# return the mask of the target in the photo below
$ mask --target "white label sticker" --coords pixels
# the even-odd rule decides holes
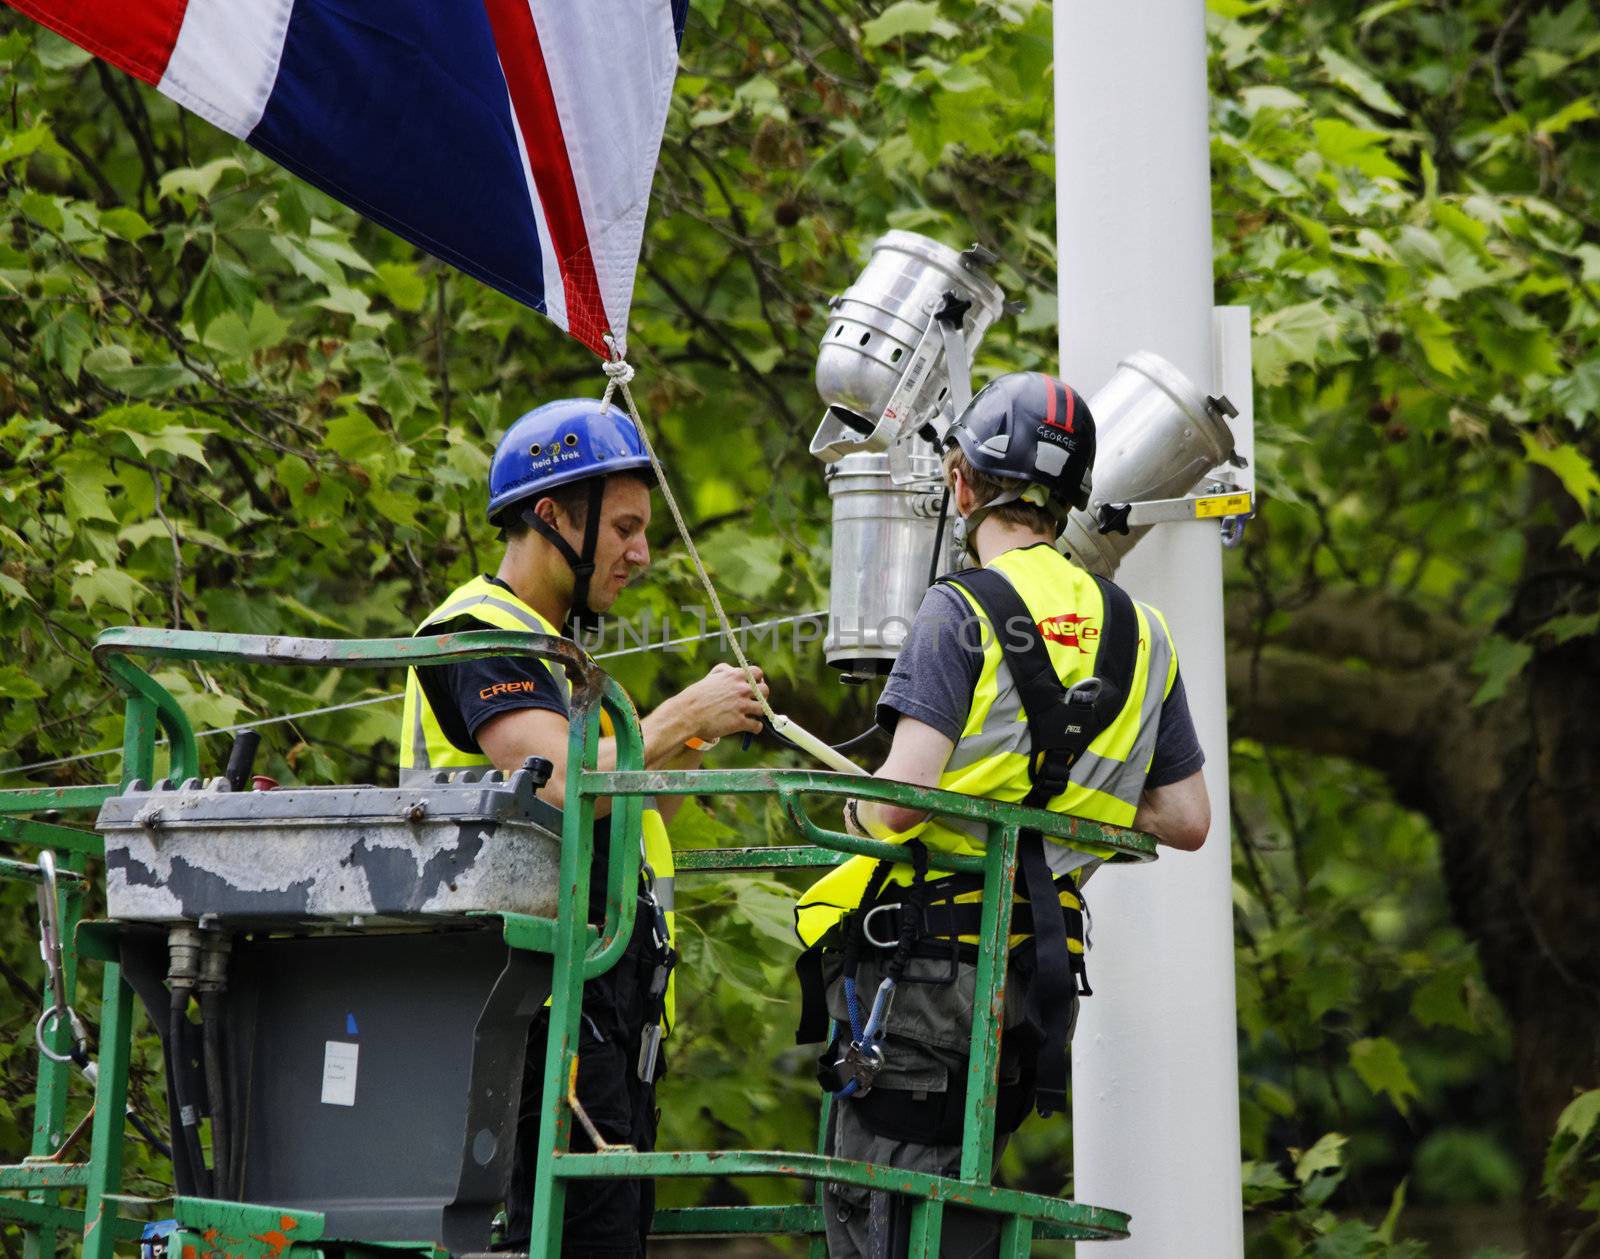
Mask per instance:
[[[353,1106],[355,1101],[359,1044],[335,1041],[326,1041],[322,1079],[321,1102],[330,1105]]]

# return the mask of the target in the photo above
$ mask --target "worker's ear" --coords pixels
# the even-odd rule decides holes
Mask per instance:
[[[961,469],[959,467],[951,469],[952,505],[957,515],[964,517],[970,514],[975,505],[975,496]]]
[[[549,497],[544,497],[536,501],[533,508],[534,513],[546,523],[555,526],[562,522],[561,518],[563,514],[555,500]]]

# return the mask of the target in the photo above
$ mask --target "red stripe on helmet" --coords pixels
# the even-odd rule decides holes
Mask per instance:
[[[1073,419],[1074,403],[1072,391],[1056,378],[1040,373],[1041,377],[1046,381],[1046,413],[1044,419],[1045,424],[1070,432],[1074,431]],[[1064,391],[1065,399],[1065,413],[1061,420],[1057,418],[1058,404],[1057,389]]]

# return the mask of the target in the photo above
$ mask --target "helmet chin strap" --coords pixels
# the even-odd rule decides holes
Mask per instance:
[[[557,529],[538,515],[531,506],[523,508],[521,515],[522,522],[548,540],[570,567],[574,575],[573,599],[564,630],[580,631],[591,627],[597,622],[598,614],[591,609],[588,602],[605,487],[605,477],[595,477],[590,481],[588,501],[581,552],[575,551]]]
[[[1037,501],[1038,486],[1030,484],[1023,484],[1003,492],[988,502],[974,509],[967,516],[958,516],[952,527],[952,538],[957,547],[978,563],[979,559],[976,549],[976,532],[986,518],[994,509],[1014,502],[1025,501],[1044,507],[1057,517],[1055,533],[1058,538],[1066,524],[1065,516],[1049,506],[1048,500],[1042,503]]]

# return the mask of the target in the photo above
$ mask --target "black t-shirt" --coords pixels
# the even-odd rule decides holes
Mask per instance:
[[[522,709],[542,709],[566,715],[569,708],[550,668],[542,661],[531,657],[507,656],[417,668],[419,682],[447,739],[460,751],[482,754],[475,735],[491,717]],[[492,626],[468,614],[428,626],[428,634],[458,633]],[[487,580],[510,593],[509,585],[491,576]]]
[[[528,656],[508,656],[417,667],[418,681],[446,738],[460,751],[483,756],[475,735],[492,718],[516,710],[541,709],[567,716],[570,708],[547,662]],[[594,861],[591,885],[591,918],[604,911],[604,878],[609,852],[610,818],[597,819],[594,828]],[[427,626],[429,635],[464,632],[493,627],[469,614]],[[497,578],[489,576],[488,581],[509,592],[511,588]],[[549,800],[558,809],[562,802]]]

